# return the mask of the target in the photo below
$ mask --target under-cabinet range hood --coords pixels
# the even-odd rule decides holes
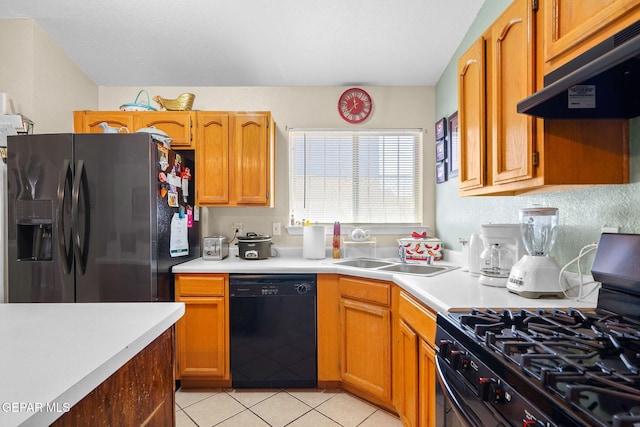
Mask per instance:
[[[621,118],[626,119],[640,116],[640,20],[633,24],[564,65],[544,76],[544,88],[519,102],[517,106],[517,112],[548,119],[592,119]]]

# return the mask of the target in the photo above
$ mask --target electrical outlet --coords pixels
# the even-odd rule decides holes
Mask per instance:
[[[601,233],[619,233],[619,227],[617,226],[603,226],[601,229]]]
[[[281,223],[279,222],[274,222],[272,225],[272,235],[277,236],[277,235],[281,235]]]
[[[233,223],[232,224],[232,229],[235,230],[233,231],[238,230],[238,232],[241,232],[243,228],[243,224],[239,222],[235,222]]]

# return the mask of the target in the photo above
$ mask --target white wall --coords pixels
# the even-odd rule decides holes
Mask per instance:
[[[290,215],[288,203],[288,149],[287,130],[293,128],[349,128],[353,129],[410,128],[422,128],[426,130],[424,141],[424,224],[433,229],[435,224],[434,185],[434,167],[435,161],[433,127],[435,122],[434,107],[434,87],[368,87],[364,86],[374,101],[374,109],[370,118],[362,125],[350,125],[342,120],[337,114],[337,100],[345,87],[146,87],[151,98],[157,95],[167,98],[176,98],[180,93],[188,92],[196,94],[193,110],[236,111],[271,111],[277,124],[276,171],[276,195],[275,208],[213,208],[203,209],[203,235],[231,235],[231,222],[243,222],[244,232],[249,231],[271,234],[272,222],[281,222],[283,226],[288,223]],[[122,87],[99,87],[99,110],[116,110],[121,104],[133,102],[140,88]],[[283,228],[283,235],[273,237],[274,243],[283,246],[301,245],[301,236],[289,236]],[[395,244],[395,236],[378,237],[380,244]],[[152,100],[152,106],[159,107]]]
[[[9,112],[23,114],[35,123],[34,132],[39,133],[72,132],[73,128],[73,120],[72,111],[79,109],[96,109],[98,104],[98,88],[48,36],[32,19],[0,19],[0,80],[0,92],[7,92]]]
[[[78,109],[96,109],[98,104],[98,88],[42,30],[32,19],[0,19],[0,91],[7,94],[8,113],[20,113],[35,122],[34,133],[60,133],[73,131],[73,120],[72,111]],[[6,293],[6,237],[3,231],[0,235],[0,258],[0,303],[4,301]],[[7,202],[4,187],[0,187],[0,205]],[[6,221],[2,218],[3,228]],[[0,184],[4,185],[4,180],[0,180]]]

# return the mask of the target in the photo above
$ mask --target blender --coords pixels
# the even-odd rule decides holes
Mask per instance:
[[[520,208],[519,215],[519,222],[523,241],[528,254],[524,256],[514,265],[508,278],[507,287],[509,291],[527,298],[554,297],[563,297],[564,293],[559,281],[560,268],[556,260],[549,254],[556,240],[559,214],[557,208],[545,207]]]

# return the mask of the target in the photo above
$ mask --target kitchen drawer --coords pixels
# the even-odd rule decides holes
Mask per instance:
[[[225,275],[197,274],[178,274],[176,277],[176,296],[224,296],[226,291],[226,286],[227,276]]]
[[[389,283],[371,280],[362,280],[354,278],[350,278],[340,277],[340,296],[365,301],[390,306],[391,298],[391,288]]]
[[[435,341],[436,319],[436,315],[430,310],[424,307],[403,291],[401,291],[398,306],[399,317],[411,325],[412,329],[428,342],[433,345]]]

